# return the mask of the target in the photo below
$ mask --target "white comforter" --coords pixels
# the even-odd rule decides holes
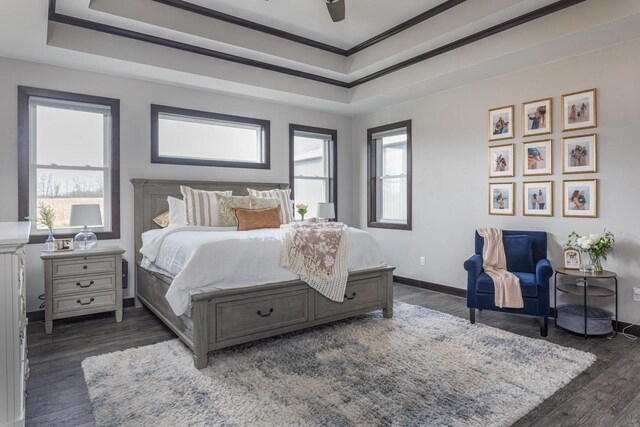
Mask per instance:
[[[148,231],[142,234],[143,245],[141,252],[143,256],[142,266],[148,269],[154,270],[173,277],[173,281],[165,297],[177,316],[190,311],[190,295],[210,291],[250,286],[299,279],[297,275],[280,266],[281,242],[281,229],[266,229],[247,231],[239,231],[206,227],[181,226]],[[347,236],[348,270],[355,271],[378,267],[386,265],[376,242],[370,234],[356,228],[349,228]]]

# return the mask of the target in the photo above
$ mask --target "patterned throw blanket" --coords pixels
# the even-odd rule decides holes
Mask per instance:
[[[289,223],[281,226],[283,233],[283,241],[281,257],[281,265],[300,276],[303,281],[326,297],[337,302],[343,302],[348,277],[347,258],[347,226],[342,223]]]

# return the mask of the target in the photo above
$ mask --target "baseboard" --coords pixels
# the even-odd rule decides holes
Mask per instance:
[[[29,322],[42,321],[44,320],[44,310],[40,310],[36,311],[28,312],[27,315]],[[133,307],[134,305],[134,298],[132,297],[130,298],[124,298],[123,301],[123,308]]]
[[[393,275],[394,282],[395,282],[438,292],[460,297],[466,298],[466,290],[449,286],[437,284],[433,283],[410,278],[403,277]]]

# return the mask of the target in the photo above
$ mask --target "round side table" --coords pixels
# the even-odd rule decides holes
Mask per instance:
[[[558,306],[557,299],[557,293],[558,291],[574,295],[583,296],[584,320],[584,337],[586,341],[588,336],[598,336],[588,334],[587,325],[587,319],[588,297],[615,297],[615,308],[614,319],[613,336],[617,336],[618,322],[618,284],[617,273],[610,271],[605,271],[598,273],[585,272],[575,269],[567,269],[561,268],[555,270],[554,279],[554,299],[556,307],[556,328],[565,329],[557,325],[557,310]],[[588,286],[588,279],[609,279],[614,281],[614,290],[600,286]],[[584,280],[584,286],[578,286],[574,284],[562,284],[558,285],[557,281],[558,275],[562,275]]]

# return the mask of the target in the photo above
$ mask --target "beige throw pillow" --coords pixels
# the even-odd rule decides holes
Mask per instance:
[[[166,228],[170,223],[170,215],[169,211],[165,211],[159,215],[154,218],[153,217],[153,222],[161,228]]]
[[[214,227],[223,226],[220,222],[218,217],[220,208],[215,195],[224,195],[231,196],[232,191],[208,191],[193,189],[186,186],[180,186],[181,192],[184,198],[186,222],[187,225],[204,226]]]
[[[269,199],[274,198],[279,200],[280,205],[281,224],[287,224],[294,221],[293,204],[290,198],[291,193],[291,189],[277,189],[262,191],[247,188],[250,195],[259,198],[267,198]]]
[[[234,196],[219,194],[215,194],[215,197],[219,205],[218,216],[219,226],[223,227],[236,226],[237,222],[234,210],[237,209],[250,209],[251,205],[250,196]]]

